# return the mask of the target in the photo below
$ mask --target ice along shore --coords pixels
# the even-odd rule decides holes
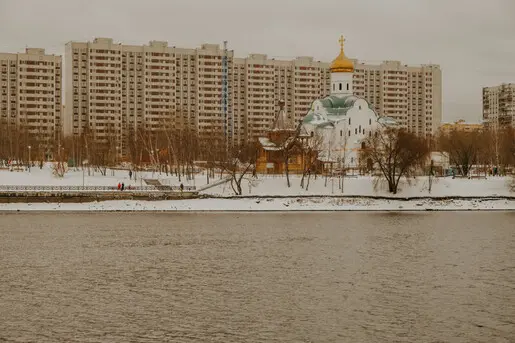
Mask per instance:
[[[0,212],[53,211],[102,212],[238,212],[289,211],[466,211],[491,210],[515,211],[515,197],[482,197],[406,198],[365,197],[331,196],[307,196],[269,197],[264,196],[260,197],[236,197],[224,198],[214,197],[194,199],[149,201],[139,200],[123,200],[101,201],[78,203],[0,203]]]

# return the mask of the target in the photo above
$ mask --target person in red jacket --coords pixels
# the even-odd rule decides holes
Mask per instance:
[[[118,183],[117,187],[119,191],[120,189],[121,191],[121,183]]]

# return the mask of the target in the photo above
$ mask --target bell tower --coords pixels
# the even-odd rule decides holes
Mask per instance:
[[[340,54],[336,58],[331,64],[330,68],[331,72],[331,95],[341,97],[353,94],[353,83],[354,63],[344,55],[344,46],[345,40],[342,34],[339,40],[340,46]]]

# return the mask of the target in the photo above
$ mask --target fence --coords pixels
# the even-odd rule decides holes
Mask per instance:
[[[121,191],[115,186],[60,186],[38,185],[0,185],[0,192],[43,192],[116,192]],[[126,186],[124,191],[135,192],[181,192],[180,186],[162,186]],[[184,186],[183,191],[189,192],[196,191],[196,186]]]

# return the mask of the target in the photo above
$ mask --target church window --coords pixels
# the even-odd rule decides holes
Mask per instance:
[[[371,119],[369,119],[369,125],[371,125]]]
[[[362,132],[363,134],[364,135],[365,135],[365,131],[364,128]]]
[[[351,125],[351,118],[349,118],[348,123],[349,121],[349,125]]]
[[[339,89],[341,92],[342,88],[342,83],[339,83]]]
[[[333,90],[334,92],[336,87],[335,86],[337,85],[333,84]]]
[[[351,131],[349,129],[348,134],[349,138],[351,135]]]
[[[349,90],[349,83],[347,83],[346,88],[347,86],[347,90]]]
[[[355,127],[355,133],[357,136],[358,131],[357,127],[356,129]]]
[[[361,104],[359,107],[359,110],[363,109],[362,108]]]
[[[361,127],[361,125],[359,125],[359,133],[361,133],[362,132]]]
[[[340,130],[340,137],[344,136],[343,135],[343,130]]]
[[[310,136],[313,137],[314,136],[314,132],[312,131],[311,130]]]

